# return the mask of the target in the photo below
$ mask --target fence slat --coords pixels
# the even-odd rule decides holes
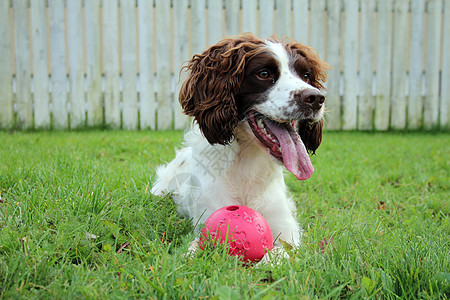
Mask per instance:
[[[424,126],[427,130],[438,126],[439,110],[439,74],[440,68],[439,64],[440,60],[440,46],[441,24],[442,0],[429,0],[427,3],[428,16],[427,25],[426,59],[426,74],[425,78],[426,94],[424,102],[424,114],[423,118],[424,122]]]
[[[293,2],[293,38],[298,41],[304,44],[309,44],[308,37],[308,0],[297,0]],[[340,6],[340,0],[336,0],[328,3],[328,8],[338,6]]]
[[[259,7],[259,18],[260,22],[259,27],[259,34],[261,38],[266,38],[273,34],[274,34],[274,16],[275,0],[260,0]]]
[[[257,14],[258,13],[257,8],[258,5],[257,0],[247,0],[242,2],[242,31],[245,32],[251,32],[255,34],[257,34],[258,33]]]
[[[156,29],[157,45],[156,53],[158,70],[157,75],[157,101],[158,105],[157,118],[157,126],[158,130],[166,130],[172,128],[172,120],[173,114],[172,103],[171,80],[171,70],[170,66],[171,58],[171,51],[169,50],[171,47],[170,37],[167,33],[170,29],[171,25],[170,20],[170,1],[156,0],[156,24],[158,24]]]
[[[240,33],[240,1],[238,0],[226,0],[225,3],[225,7],[226,27],[225,25],[226,31],[226,35],[229,36],[236,35]]]
[[[424,26],[425,4],[425,0],[413,0],[411,4],[411,35],[410,40],[409,79],[408,115],[408,129],[417,129],[421,127],[422,123],[422,113],[423,101],[422,97],[423,69],[423,50]]]
[[[343,90],[344,88],[343,109],[343,119],[342,128],[345,130],[352,130],[357,128],[357,97],[355,84],[357,80],[357,63],[358,55],[357,57],[358,23],[358,0],[344,0],[345,13],[344,24],[344,36],[345,40],[343,57],[344,61],[344,83]]]
[[[47,30],[46,23],[46,1],[43,0],[30,1],[31,9],[31,24],[33,64],[33,87],[34,93],[35,127],[46,129],[50,127],[49,93],[48,88],[49,81],[48,70]]]
[[[327,47],[326,61],[331,65],[331,70],[328,70],[327,75],[328,75],[327,82],[327,91],[326,108],[328,112],[326,116],[326,129],[336,130],[341,128],[340,122],[341,120],[340,86],[341,65],[341,53],[340,49],[341,39],[341,1],[332,1],[328,3],[328,24]],[[305,33],[298,33],[299,35],[303,35]],[[295,16],[293,20],[297,19]],[[294,15],[296,13],[294,9]]]
[[[375,108],[375,128],[378,130],[387,130],[389,126],[390,92],[391,88],[390,84],[391,80],[391,61],[392,13],[392,0],[378,0],[378,22],[377,27],[376,72],[376,85]]]
[[[394,4],[394,16],[393,39],[392,77],[391,106],[391,118],[390,123],[392,128],[397,129],[405,129],[406,125],[406,80],[407,58],[408,35],[404,33],[408,26],[408,1],[396,1]]]
[[[184,129],[187,124],[188,118],[182,111],[181,107],[178,100],[180,89],[187,76],[186,72],[181,70],[184,63],[189,58],[188,39],[186,32],[186,28],[188,28],[188,0],[179,0],[178,5],[174,6],[173,10],[174,18],[174,75],[175,81],[174,104],[174,125],[175,129]],[[212,25],[208,28],[215,27],[213,35],[209,30],[209,38],[214,40],[221,38],[216,34],[219,30],[217,29],[222,27],[220,22],[220,27]],[[209,1],[218,3],[222,6],[221,1]],[[221,7],[215,9],[221,10]],[[213,21],[214,25],[217,21]],[[221,28],[220,30],[220,36],[221,34]]]
[[[210,45],[217,43],[223,36],[224,32],[223,23],[224,19],[223,14],[223,0],[217,0],[213,1],[209,0],[208,3],[208,39],[207,43]],[[184,4],[179,6],[184,9]],[[174,8],[178,7],[178,4]],[[177,22],[176,18],[174,21]]]
[[[206,8],[206,4],[205,0],[193,0],[191,4],[191,37],[192,54],[197,54],[202,52],[206,46],[206,24],[205,20]]]
[[[153,3],[149,1],[139,0],[138,6],[139,43],[139,70],[140,90],[139,94],[140,102],[140,128],[144,129],[148,128],[152,129],[156,129],[155,116],[155,99],[154,76],[154,46]]]
[[[85,104],[84,81],[83,54],[83,27],[82,6],[82,2],[77,0],[67,0],[67,24],[68,46],[69,76],[69,81],[70,123],[70,128],[78,128],[83,126],[85,121]]]
[[[443,42],[442,49],[443,49],[442,58],[442,67],[441,90],[440,113],[440,127],[443,129],[449,129],[450,109],[450,51],[447,50],[450,49],[450,2],[445,0],[444,5],[445,5],[444,10]]]
[[[11,40],[10,12],[10,5],[9,1],[0,1],[0,78],[0,128],[11,128],[14,124],[13,97],[13,76],[12,63]]]
[[[311,2],[311,15],[314,15],[314,20],[313,25],[310,29],[310,40],[309,45],[317,50],[319,54],[325,54],[325,0],[315,0]]]
[[[87,122],[89,126],[100,126],[103,122],[103,115],[102,86],[102,79],[101,60],[101,37],[100,0],[85,0],[85,17],[86,37],[86,70],[87,92]]]
[[[121,0],[120,15],[121,13],[121,39],[122,43],[121,47],[122,53],[122,78],[123,86],[122,90],[123,108],[123,128],[129,130],[133,130],[138,128],[138,118],[137,95],[137,56],[136,52],[137,48],[136,27],[136,21],[135,0]],[[168,30],[165,26],[163,30]]]
[[[360,66],[359,70],[360,78],[360,89],[358,105],[358,129],[363,130],[371,130],[373,127],[373,109],[374,105],[373,90],[374,69],[373,71],[374,59],[375,15],[375,0],[367,0],[365,1],[361,1],[361,17],[360,40]]]
[[[103,2],[103,64],[105,81],[104,94],[105,123],[112,128],[119,128],[121,121],[120,110],[119,63],[119,22],[118,0],[109,0]]]
[[[52,94],[52,100],[53,108],[52,112],[53,118],[53,128],[58,129],[64,129],[68,128],[67,93],[66,79],[67,81],[66,62],[64,12],[64,0],[49,0],[50,37],[51,43],[51,72]]]
[[[28,20],[28,0],[18,0],[13,2],[14,22],[14,33],[16,54],[15,58],[16,68],[16,82],[17,90],[16,94],[17,116],[17,122],[19,127],[24,128],[31,128],[33,125],[31,89],[30,53],[29,43]]]
[[[281,38],[285,36],[291,36],[291,1],[280,0],[276,0],[276,32],[279,38]]]

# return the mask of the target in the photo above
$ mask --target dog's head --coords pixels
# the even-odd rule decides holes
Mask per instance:
[[[321,144],[325,98],[321,91],[326,78],[327,63],[321,60],[313,49],[292,41],[281,41],[276,38],[262,40],[249,33],[232,38],[225,39],[210,47],[201,54],[195,55],[185,68],[190,72],[180,91],[180,102],[186,114],[194,117],[205,137],[212,144],[228,144],[233,140],[235,127],[242,122],[247,122],[254,135],[261,145],[269,149],[271,155],[281,162],[299,179],[309,178],[313,170],[306,151],[314,152]]]

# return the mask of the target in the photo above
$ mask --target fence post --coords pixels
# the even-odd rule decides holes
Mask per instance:
[[[257,0],[247,0],[242,2],[242,32],[251,32],[255,34],[256,36],[258,33],[257,14],[258,12],[257,7],[258,5]]]
[[[157,126],[158,130],[164,130],[171,129],[172,127],[173,112],[172,107],[171,76],[171,45],[170,34],[167,33],[171,31],[170,6],[170,1],[160,0],[156,0],[156,24],[158,24],[156,31],[156,36],[157,40],[156,45],[157,69],[157,101],[158,105],[157,118]]]
[[[359,65],[360,83],[360,88],[358,108],[358,130],[371,130],[373,127],[373,116],[374,100],[373,96],[374,62],[375,16],[375,0],[367,0],[365,1],[361,1],[361,12],[360,45],[360,61]]]
[[[105,81],[104,99],[105,121],[106,125],[115,128],[119,128],[121,124],[120,97],[120,88],[119,84],[120,80],[119,53],[120,46],[119,41],[119,17],[118,0],[108,0],[103,2],[103,65]]]
[[[357,96],[356,91],[357,71],[357,63],[358,57],[357,53],[358,31],[358,0],[344,0],[345,13],[344,24],[344,36],[345,42],[343,50],[344,62],[344,84],[343,113],[343,119],[342,128],[345,130],[353,130],[357,128]]]
[[[11,42],[12,42],[10,22],[10,1],[0,1],[0,54],[1,52],[0,58],[0,128],[9,128],[13,127],[14,123],[13,96],[13,81],[12,58]]]
[[[138,4],[139,44],[139,70],[140,90],[139,94],[140,104],[140,129],[155,129],[155,107],[154,66],[154,18],[153,1],[139,0]]]
[[[441,90],[440,113],[440,123],[441,129],[449,129],[450,109],[450,51],[447,50],[450,49],[450,1],[444,1],[444,12],[443,41],[442,50],[443,48],[442,56],[442,67]]]
[[[187,76],[187,72],[182,69],[183,63],[189,58],[188,40],[188,36],[185,31],[188,27],[188,0],[178,0],[176,4],[173,8],[174,20],[174,78],[175,82],[174,103],[174,125],[175,129],[183,129],[186,127],[188,118],[183,112],[178,100],[181,87]],[[212,27],[219,21],[214,19],[209,28],[211,33]],[[221,3],[221,1],[212,1],[217,3],[217,2]],[[221,22],[220,27],[221,29]]]
[[[391,81],[391,64],[392,60],[391,57],[392,19],[392,0],[378,0],[377,6],[378,14],[377,34],[376,81],[375,112],[375,128],[378,130],[387,130],[389,127],[390,91],[391,89],[390,85]]]
[[[83,44],[83,27],[82,6],[82,2],[77,0],[67,0],[67,24],[68,46],[69,76],[69,81],[70,123],[70,128],[78,128],[85,125],[85,103],[84,80],[84,75]]]
[[[225,2],[225,6],[226,28],[226,35],[229,36],[236,35],[240,33],[240,1],[238,0],[226,0]]]
[[[31,8],[32,47],[33,59],[33,77],[35,121],[35,127],[38,128],[48,129],[50,126],[49,93],[48,86],[49,88],[48,58],[47,41],[46,12],[46,0],[36,0],[30,2]]]
[[[426,91],[426,95],[424,103],[424,128],[429,129],[436,128],[438,125],[439,111],[439,96],[440,48],[442,1],[440,0],[429,0],[427,3],[428,18],[427,25],[426,60],[426,74],[425,79]],[[444,49],[444,51],[448,51],[448,49]]]
[[[26,129],[33,127],[32,103],[31,92],[30,47],[28,21],[28,0],[16,0],[13,2],[14,22],[14,29],[15,49],[16,53],[15,57],[16,67],[16,88],[17,122],[20,127]]]
[[[315,0],[311,2],[311,15],[314,15],[314,20],[313,25],[310,29],[310,40],[309,45],[316,49],[320,56],[323,57],[325,54],[325,0]]]
[[[85,17],[86,39],[86,69],[87,91],[87,122],[89,126],[98,126],[103,124],[103,112],[102,89],[101,51],[101,27],[100,0],[85,0]]]
[[[273,34],[274,34],[274,20],[275,0],[260,0],[259,5],[260,10],[259,13],[260,24],[259,27],[259,34],[262,38],[266,38]],[[295,0],[294,3],[296,2]]]
[[[53,128],[58,129],[68,129],[67,98],[67,85],[66,56],[65,39],[64,0],[49,0],[50,29],[51,49],[51,71],[52,93],[52,101],[53,107],[52,111],[53,119]]]
[[[410,40],[409,79],[408,117],[408,129],[419,129],[422,125],[422,115],[423,101],[422,97],[423,69],[423,47],[424,27],[425,5],[425,0],[413,0],[411,6],[411,30],[410,28],[411,36]]]
[[[340,47],[341,43],[341,0],[336,1],[330,1],[327,3],[328,15],[327,53],[326,60],[331,66],[331,70],[328,70],[327,85],[327,98],[325,104],[325,106],[328,112],[326,116],[326,129],[337,130],[341,128],[341,113],[340,88],[341,66],[341,51]]]
[[[291,37],[291,1],[280,0],[276,0],[276,33],[280,39],[281,38],[285,36]]]
[[[293,2],[293,38],[303,44],[309,44],[308,37],[308,25],[309,13],[308,0],[297,0]],[[337,3],[338,8],[340,6],[340,0],[328,2],[328,6],[335,7]],[[340,7],[339,10],[340,12]]]
[[[223,14],[223,0],[217,0],[215,1],[208,1],[208,39],[207,43],[211,45],[216,43],[222,38],[224,34],[223,21],[224,21]],[[179,5],[184,6],[185,5]]]
[[[405,29],[408,28],[408,10],[409,1],[402,0],[402,1],[397,0],[394,4],[394,16],[393,39],[392,77],[390,120],[391,127],[395,129],[405,129],[406,125],[406,85],[407,52],[408,51],[407,42],[408,35],[405,33]]]
[[[201,53],[204,49],[206,45],[206,24],[205,20],[206,12],[206,0],[193,0],[191,3],[191,35],[190,33],[191,39],[192,54],[197,54]]]
[[[136,19],[135,0],[121,0],[120,4],[121,24],[121,35],[122,67],[122,77],[123,87],[122,91],[123,107],[123,128],[129,130],[134,130],[138,128],[138,118],[137,95],[137,56]]]

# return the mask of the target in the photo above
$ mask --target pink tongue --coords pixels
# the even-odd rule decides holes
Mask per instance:
[[[314,169],[311,162],[305,146],[297,133],[289,130],[283,125],[279,125],[272,122],[267,122],[266,125],[272,132],[277,138],[280,144],[283,161],[287,170],[294,174],[297,179],[301,180],[305,180],[311,177],[314,171]]]

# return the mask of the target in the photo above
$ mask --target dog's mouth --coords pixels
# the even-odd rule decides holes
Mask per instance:
[[[279,161],[284,164],[287,170],[294,174],[297,179],[304,180],[310,178],[314,171],[312,164],[305,146],[299,135],[294,129],[293,122],[287,121],[281,123],[270,119],[255,111],[250,111],[248,114],[248,123],[256,138],[268,149],[270,154]]]

